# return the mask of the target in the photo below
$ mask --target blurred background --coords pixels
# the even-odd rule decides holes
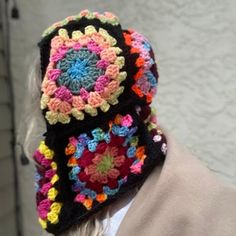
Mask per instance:
[[[42,234],[40,227],[37,222],[34,191],[33,164],[27,164],[27,160],[22,155],[22,148],[16,139],[23,109],[23,104],[25,93],[27,74],[38,49],[36,45],[40,39],[42,31],[53,23],[86,8],[95,11],[111,11],[118,15],[123,28],[132,27],[147,37],[153,45],[158,62],[160,76],[158,94],[154,104],[157,108],[160,124],[168,130],[181,143],[200,159],[225,182],[236,184],[236,40],[236,0],[164,0],[55,0],[0,0],[0,140],[0,236],[38,236]]]

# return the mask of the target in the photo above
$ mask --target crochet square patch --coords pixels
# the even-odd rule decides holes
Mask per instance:
[[[73,182],[72,189],[76,194],[74,201],[82,204],[89,210],[97,203],[101,203],[107,200],[108,196],[112,196],[118,192],[120,188],[126,181],[129,174],[138,174],[142,172],[142,168],[146,155],[145,146],[140,145],[139,136],[137,133],[137,127],[134,123],[131,114],[122,115],[118,114],[115,119],[109,122],[109,129],[105,130],[98,128],[93,129],[90,133],[81,133],[78,137],[70,137],[68,146],[66,148],[65,152],[69,159],[67,165],[72,168],[69,174],[69,179]]]

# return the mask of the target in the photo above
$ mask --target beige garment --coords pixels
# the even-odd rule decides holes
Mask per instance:
[[[236,187],[227,185],[219,180],[210,170],[205,167],[203,163],[183,148],[180,148],[171,137],[167,136],[167,140],[168,150],[166,160],[162,167],[156,167],[148,177],[134,199],[134,200],[123,219],[117,232],[116,236],[236,236]]]

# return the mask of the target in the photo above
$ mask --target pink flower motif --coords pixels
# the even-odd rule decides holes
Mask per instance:
[[[110,63],[106,60],[102,59],[103,60],[99,60],[96,64],[97,67],[102,69],[106,69]]]
[[[59,69],[50,69],[50,71],[49,69],[47,73],[49,80],[53,80],[53,81],[57,80],[57,79],[60,75],[61,74],[61,70]]]
[[[55,85],[55,81],[49,80],[44,80],[42,83],[42,90],[45,94],[49,96],[54,94],[57,88],[56,83]]]
[[[50,183],[45,183],[40,190],[41,193],[46,196],[49,190],[52,186],[53,185],[49,182]]]
[[[76,202],[81,202],[81,203],[85,201],[85,195],[81,194],[77,194],[74,200]]]
[[[68,89],[64,86],[62,86],[58,88],[55,92],[55,97],[61,99],[62,101],[66,101],[70,103],[72,102],[72,95],[69,89]]]
[[[133,121],[132,117],[128,114],[127,115],[122,117],[121,124],[123,126],[130,127],[132,125]]]
[[[43,219],[46,219],[47,217],[47,215],[50,209],[51,203],[49,199],[45,199],[43,200],[42,200],[39,204],[37,208],[38,209],[39,217]]]

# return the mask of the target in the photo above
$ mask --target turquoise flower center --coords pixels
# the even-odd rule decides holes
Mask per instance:
[[[57,81],[60,86],[66,86],[73,94],[78,95],[80,94],[80,89],[83,88],[89,91],[93,90],[95,84],[98,77],[104,74],[104,70],[97,67],[97,62],[101,59],[97,54],[92,52],[86,48],[82,48],[78,50],[73,49],[69,49],[64,58],[57,63],[56,68],[60,69],[62,72]]]
[[[89,72],[87,64],[88,63],[88,59],[78,59],[80,58],[76,59],[74,63],[67,71],[68,74],[72,79],[81,80],[81,78],[85,77],[88,73]]]

